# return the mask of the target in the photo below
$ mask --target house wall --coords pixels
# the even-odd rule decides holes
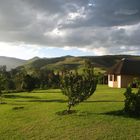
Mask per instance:
[[[114,75],[112,75],[108,75],[108,86],[111,87],[118,87],[118,76],[116,82],[114,79]],[[112,76],[112,80],[111,82],[110,78]]]
[[[118,75],[117,78],[118,84],[118,88],[121,88],[121,75]]]
[[[109,81],[108,84],[109,87],[113,87],[113,81]]]
[[[126,88],[128,85],[129,84],[133,82],[134,78],[136,78],[140,79],[140,76],[136,76],[128,75],[121,75],[121,88]]]
[[[108,75],[108,85],[109,87],[113,87],[113,81],[110,81],[110,76],[112,75]]]
[[[118,80],[114,81],[114,75],[112,75],[113,78],[112,77],[112,81],[110,81],[110,77],[111,75],[108,75],[108,85],[109,87],[120,88],[125,88],[129,85],[128,84],[132,83],[132,82],[134,78],[139,78],[140,80],[140,76],[138,77],[138,76],[124,75],[117,75],[117,79]]]

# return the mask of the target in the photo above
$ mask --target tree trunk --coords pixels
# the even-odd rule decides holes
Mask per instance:
[[[2,95],[0,95],[0,104],[2,104]]]
[[[2,104],[2,93],[0,89],[0,104]]]
[[[72,104],[68,104],[68,108],[67,112],[70,113],[71,105]]]

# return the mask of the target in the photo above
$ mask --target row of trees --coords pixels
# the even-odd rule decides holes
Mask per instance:
[[[65,68],[63,71],[59,72],[55,72],[52,70],[45,69],[41,69],[35,68],[28,71],[27,71],[23,68],[19,68],[13,69],[9,71],[7,71],[6,66],[0,66],[0,91],[11,91],[13,90],[18,92],[21,91],[29,91],[29,92],[33,90],[34,89],[41,89],[56,88],[60,88],[60,80],[61,78],[67,70]],[[98,83],[101,84],[105,83],[104,80],[105,79],[104,75],[99,74],[99,75],[95,77],[98,79]],[[85,61],[85,69],[86,67],[84,74],[86,71],[86,69],[91,69],[91,64],[89,60]],[[78,78],[80,76],[79,74]],[[77,72],[76,73],[77,75]]]
[[[11,71],[7,71],[6,68],[6,66],[0,66],[0,93],[3,90],[7,91],[11,90],[20,91],[26,90],[27,91],[31,91],[36,88],[40,89],[55,88],[59,87],[60,78],[60,74],[58,73],[54,73],[54,71],[48,70],[33,70],[31,74],[30,74],[24,69],[12,69]]]

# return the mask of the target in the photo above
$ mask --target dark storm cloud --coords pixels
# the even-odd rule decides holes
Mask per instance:
[[[42,46],[46,46],[65,47],[65,46],[91,49],[92,50],[100,48],[104,48],[105,52],[103,53],[121,53],[125,52],[131,53],[132,51],[136,53],[140,51],[139,47],[140,45],[139,37],[140,35],[140,0],[0,0],[0,41],[5,42],[23,42],[26,44],[36,44]]]
[[[96,10],[95,11],[97,20],[99,24],[108,26],[112,26],[125,25],[138,23],[140,19],[140,1],[138,0],[106,0],[96,0],[97,4]]]

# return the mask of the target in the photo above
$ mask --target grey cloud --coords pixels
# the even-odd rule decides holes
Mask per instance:
[[[71,24],[67,24],[64,26],[69,27],[71,26],[72,28],[76,26],[76,27],[83,26],[83,27],[88,26],[101,26],[109,27],[123,25],[129,25],[138,23],[140,20],[140,1],[138,0],[101,0],[95,0],[94,2],[95,6],[93,7],[85,6],[87,18],[83,20],[81,20],[81,19],[70,25]]]
[[[65,46],[74,47],[85,48],[93,50],[101,47],[105,49],[109,53],[118,53],[129,52],[127,53],[136,52],[140,52],[139,46],[140,46],[139,36],[140,36],[140,0],[9,0],[0,0],[0,41],[7,42],[23,42],[26,44],[35,44],[43,46],[63,47]],[[127,26],[132,26],[131,30],[128,28],[123,28],[123,27]],[[54,32],[56,28],[57,32]],[[121,26],[122,28],[118,28]]]

